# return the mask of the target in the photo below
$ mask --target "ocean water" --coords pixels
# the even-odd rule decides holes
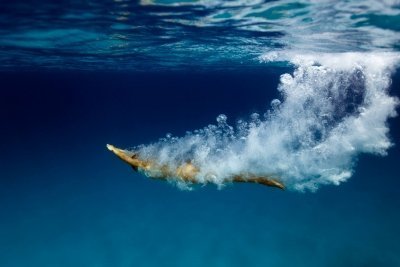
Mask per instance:
[[[397,115],[400,95],[400,27],[400,2],[395,0],[331,1],[210,1],[114,1],[2,1],[0,8],[0,266],[280,266],[375,266],[400,267],[400,186],[398,165],[400,156],[400,121]],[[166,182],[150,179],[144,174],[135,172],[106,149],[107,143],[138,153],[141,157],[176,167],[189,159],[201,170],[196,177],[198,184],[191,184],[172,177]],[[274,176],[286,185],[285,191],[256,184],[233,184],[228,178],[238,173]]]

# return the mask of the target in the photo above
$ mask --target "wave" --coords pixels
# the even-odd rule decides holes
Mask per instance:
[[[282,49],[329,53],[355,51],[363,52],[386,51],[400,51],[400,36],[399,32],[400,4],[398,0],[350,0],[342,1],[290,0],[269,1],[255,0],[190,0],[92,1],[86,2],[71,0],[69,5],[55,5],[53,1],[42,1],[40,12],[29,12],[37,7],[32,3],[21,4],[17,1],[2,1],[0,17],[0,70],[45,69],[105,70],[110,71],[122,70],[135,71],[162,71],[169,70],[186,71],[235,70],[259,68],[257,57],[267,51]]]
[[[395,97],[390,96],[388,90],[391,83],[391,75],[400,60],[399,53],[340,53],[300,54],[294,51],[282,51],[265,54],[259,58],[263,61],[288,61],[295,67],[293,73],[283,74],[277,87],[280,93],[280,99],[274,99],[264,114],[253,113],[248,121],[240,120],[234,125],[229,124],[226,116],[222,114],[217,117],[217,123],[189,133],[182,137],[167,136],[152,144],[138,146],[133,150],[142,158],[177,167],[189,160],[201,170],[196,177],[198,183],[212,182],[220,186],[224,185],[226,178],[237,174],[246,173],[276,177],[290,189],[303,191],[308,190],[314,191],[324,184],[339,184],[351,177],[357,156],[361,153],[370,153],[384,156],[392,143],[388,136],[389,129],[387,122],[388,118],[396,116],[396,109],[400,101]],[[189,185],[177,179],[177,184],[183,188],[189,188]]]

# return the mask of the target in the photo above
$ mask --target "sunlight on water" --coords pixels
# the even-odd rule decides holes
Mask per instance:
[[[15,2],[6,3],[0,16],[0,44],[1,48],[0,57],[5,68],[32,66],[55,68],[64,63],[64,67],[72,69],[96,69],[100,68],[107,69],[147,70],[182,69],[188,68],[203,69],[235,69],[237,65],[259,67],[257,56],[266,52],[284,48],[295,49],[299,51],[342,52],[354,51],[397,50],[400,37],[398,24],[400,12],[398,1],[379,1],[375,0],[353,1],[261,1],[257,0],[237,1],[213,1],[209,0],[189,1],[156,1],[144,0],[138,3],[134,1],[116,1],[108,3],[75,1],[54,13],[55,6],[50,3],[43,4],[37,12],[29,13],[29,5],[20,4]]]

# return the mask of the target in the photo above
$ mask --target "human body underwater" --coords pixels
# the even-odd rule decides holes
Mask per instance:
[[[282,74],[278,88],[282,96],[282,100],[276,99],[272,100],[270,109],[263,115],[255,113],[249,121],[240,120],[235,127],[228,124],[226,115],[221,114],[217,119],[217,125],[210,125],[202,129],[191,132],[180,138],[169,136],[147,146],[143,145],[126,152],[141,162],[132,164],[151,177],[163,177],[176,182],[182,188],[190,188],[190,184],[214,183],[221,186],[228,182],[236,181],[266,184],[272,186],[302,191],[307,190],[314,191],[324,184],[339,184],[351,177],[357,156],[362,153],[370,153],[384,156],[393,144],[389,137],[388,119],[397,115],[398,98],[389,94],[391,75],[395,70],[400,58],[398,52],[350,52],[299,54],[295,51],[280,51],[265,53],[259,60],[270,62],[288,60],[296,67],[293,74]],[[116,150],[108,148],[115,153]]]

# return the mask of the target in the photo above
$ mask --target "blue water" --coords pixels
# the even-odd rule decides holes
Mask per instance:
[[[77,1],[50,2],[38,1],[0,4],[0,180],[0,266],[351,266],[400,266],[400,187],[398,165],[400,154],[400,119],[385,109],[400,92],[400,76],[398,70],[398,35],[399,5],[394,1],[352,1],[316,4],[308,1],[192,1],[118,1],[103,3],[92,1],[83,4]],[[109,143],[125,148],[154,143],[168,133],[178,137],[194,134],[189,132],[217,123],[214,118],[225,113],[231,126],[241,119],[252,123],[251,113],[263,114],[274,107],[271,103],[275,98],[282,102],[278,111],[252,128],[267,135],[263,139],[267,144],[283,142],[285,149],[257,144],[245,155],[257,171],[277,169],[290,187],[285,191],[253,184],[236,184],[195,186],[192,190],[183,190],[171,183],[153,180],[135,172],[112,155],[104,146]],[[293,122],[283,115],[287,112],[303,125],[312,118],[311,123],[319,126],[321,110],[333,112],[324,116],[329,124],[307,144],[291,144],[297,140],[304,141],[295,128],[288,129],[294,136],[287,136],[285,130]],[[324,89],[326,79],[350,94],[328,101],[316,92]],[[329,163],[309,160],[308,148],[335,144],[335,149],[326,148]],[[295,107],[289,96],[298,89],[303,93],[311,92],[305,106]],[[264,125],[278,124],[283,141],[272,139],[272,130]],[[382,69],[391,79],[391,85],[371,77],[379,76]],[[285,151],[301,155],[301,165],[295,165]],[[290,73],[297,86],[293,87],[281,75]],[[363,102],[374,90],[376,86],[382,94]],[[354,72],[346,66],[355,62],[363,65]],[[258,166],[271,157],[277,158],[268,167]],[[321,70],[335,70],[318,80]],[[361,126],[348,132],[340,125]],[[336,175],[352,172],[337,183]],[[310,128],[300,128],[299,133],[307,135]],[[308,55],[319,62],[308,65]],[[287,168],[282,158],[287,160],[295,171]],[[339,149],[343,142],[352,152]],[[222,152],[222,163],[231,162]],[[333,108],[319,109],[322,103]],[[304,69],[304,76],[293,73]],[[332,137],[340,143],[326,142]],[[374,110],[372,103],[381,97]],[[161,147],[168,147],[169,143],[161,142]],[[302,180],[305,172],[310,180]],[[322,172],[329,167],[332,173]],[[340,53],[354,53],[346,57]],[[366,124],[368,131],[361,131]]]

